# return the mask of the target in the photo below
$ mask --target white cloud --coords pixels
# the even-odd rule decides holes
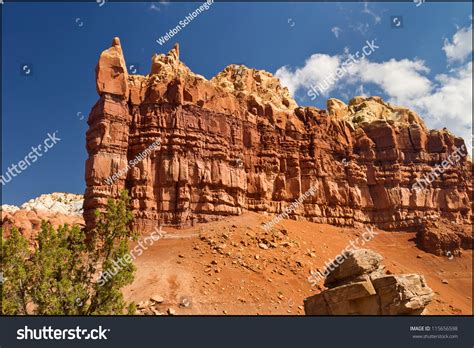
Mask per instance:
[[[438,129],[446,127],[456,135],[461,136],[467,141],[471,140],[472,120],[472,65],[471,61],[455,69],[452,69],[445,74],[438,74],[431,81],[428,75],[430,70],[424,61],[416,59],[389,60],[382,62],[372,62],[367,59],[363,59],[348,69],[346,74],[329,86],[324,96],[328,97],[336,90],[343,95],[347,94],[351,96],[365,94],[370,94],[364,89],[364,85],[372,85],[374,90],[379,88],[387,97],[388,101],[396,105],[407,107],[417,112],[424,120],[429,128]],[[334,76],[336,70],[346,58],[348,53],[341,55],[314,54],[305,62],[304,66],[292,70],[291,67],[285,66],[277,70],[276,75],[293,95],[300,89],[304,89],[306,93],[311,86],[319,84],[330,76]]]
[[[335,36],[337,39],[342,31],[342,29],[336,26],[332,28],[331,31]]]
[[[422,73],[428,73],[429,69],[425,65],[423,61],[417,60],[413,61],[406,59],[398,61],[394,59],[381,63],[371,62],[365,58],[346,68],[346,72],[342,78],[338,79],[336,83],[329,85],[325,91],[326,96],[330,92],[336,89],[344,88],[349,85],[372,84],[380,86],[384,91],[395,103],[402,104],[407,102],[414,98],[418,98],[428,93],[431,89],[431,81]],[[348,53],[345,51],[344,55],[338,55],[332,56],[324,54],[314,54],[306,61],[304,67],[299,67],[292,71],[290,67],[285,66],[277,70],[276,75],[289,90],[294,95],[299,88],[309,89],[313,85],[323,84],[326,87],[328,79],[335,76],[336,69],[342,67],[342,62],[347,59]]]
[[[441,128],[445,127],[452,131],[456,135],[461,136],[466,140],[471,140],[472,124],[472,61],[457,69],[449,75],[441,74],[435,77],[436,83],[431,93],[420,98],[412,100],[409,106],[414,108],[420,115],[425,116],[428,125],[433,128]]]
[[[348,77],[356,83],[358,82],[367,83],[372,83],[377,85],[382,88],[385,93],[391,98],[394,103],[401,104],[407,103],[411,100],[425,95],[431,91],[431,83],[429,79],[422,74],[430,72],[423,61],[405,59],[401,60],[389,59],[391,60],[380,63],[371,62],[367,60],[362,61],[356,65],[353,73]]]
[[[464,62],[469,55],[471,54],[472,50],[472,26],[459,29],[454,35],[451,41],[445,38],[443,49],[446,55],[449,62]]]
[[[315,54],[305,61],[305,65],[301,68],[297,68],[292,71],[291,67],[283,66],[276,71],[275,76],[279,78],[283,85],[287,87],[293,96],[299,88],[307,88],[307,87],[318,83],[326,78],[330,74],[334,72],[341,64],[341,60],[339,56],[332,56],[324,54]]]

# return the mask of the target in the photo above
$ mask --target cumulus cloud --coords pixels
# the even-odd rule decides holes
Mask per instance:
[[[303,67],[294,69],[288,66],[284,66],[278,69],[275,74],[280,80],[284,86],[288,87],[291,94],[294,95],[296,91],[302,88],[306,88],[321,81],[336,70],[341,65],[341,58],[338,56],[332,56],[325,54],[314,54],[309,58],[307,59]]]
[[[461,28],[456,32],[451,40],[445,38],[443,49],[446,55],[449,62],[464,62],[472,52],[472,25],[469,27]]]
[[[445,127],[451,130],[455,134],[462,137],[468,141],[471,139],[472,129],[472,61],[448,74],[441,74],[436,76],[434,87],[430,93],[418,99],[412,100],[408,106],[414,108],[420,115],[424,115],[429,126],[433,128],[441,128]]]
[[[277,70],[276,75],[294,96],[299,89],[308,89],[312,86],[323,85],[327,96],[331,92],[337,89],[345,88],[352,85],[373,84],[380,86],[384,91],[394,102],[403,104],[414,98],[418,98],[428,93],[431,88],[431,81],[422,74],[430,72],[428,68],[422,60],[398,60],[392,59],[382,63],[371,62],[367,59],[356,59],[356,63],[346,66],[342,77],[335,80],[336,83],[327,83],[331,78],[335,78],[337,69],[343,67],[343,63],[350,55],[347,51],[342,55],[331,56],[324,54],[314,54],[305,62],[304,66],[295,69],[285,66]]]
[[[349,67],[343,76],[335,80],[322,95],[328,97],[336,90],[342,95],[356,95],[371,94],[363,87],[369,85],[379,90],[387,96],[388,101],[396,105],[405,106],[419,113],[426,122],[428,127],[437,129],[446,127],[455,134],[464,138],[467,142],[471,142],[472,120],[472,60],[442,74],[438,74],[430,79],[429,76],[430,70],[424,61],[417,59],[392,59],[381,62],[373,62],[366,58]],[[307,92],[314,86],[328,79],[328,76],[334,76],[336,70],[346,59],[349,52],[345,51],[342,55],[313,54],[302,67],[293,68],[285,66],[277,70],[276,75],[293,95],[301,89]],[[458,61],[466,58],[467,54],[463,43],[465,29],[460,29],[448,44],[456,46],[447,50],[443,47],[449,60],[455,57]]]
[[[411,60],[407,59],[399,60],[392,59],[381,63],[371,62],[367,60],[363,60],[356,66],[349,79],[355,82],[372,83],[378,85],[391,98],[394,103],[403,104],[408,102],[413,99],[419,98],[430,92],[431,88],[431,82],[424,74],[429,72],[429,69],[422,60]]]

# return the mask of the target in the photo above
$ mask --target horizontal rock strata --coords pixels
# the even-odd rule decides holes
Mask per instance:
[[[152,230],[157,224],[187,225],[251,211],[274,214],[287,213],[290,218],[348,226],[369,222],[387,230],[418,226],[423,219],[434,220],[445,218],[458,223],[469,223],[471,218],[472,164],[466,155],[467,150],[455,152],[464,146],[464,141],[445,130],[429,131],[417,114],[407,109],[391,105],[376,97],[354,97],[348,105],[335,99],[329,99],[326,110],[309,107],[299,107],[279,81],[269,73],[237,65],[230,65],[210,80],[191,72],[179,59],[179,47],[175,46],[168,54],[154,55],[149,75],[129,75],[119,39],[115,37],[112,47],[101,53],[96,70],[97,88],[100,98],[92,109],[88,119],[86,177],[87,188],[85,193],[84,214],[88,229],[94,225],[94,210],[104,207],[108,198],[117,196],[120,189],[127,188],[131,194],[136,227],[142,231]],[[452,160],[448,168],[420,190],[413,188],[445,160]],[[302,203],[290,209],[290,205],[311,188],[315,192]]]

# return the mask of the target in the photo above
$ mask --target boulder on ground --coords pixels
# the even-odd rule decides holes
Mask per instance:
[[[418,315],[423,314],[426,307],[434,297],[434,293],[427,285],[423,276],[417,274],[387,275],[381,262],[383,258],[380,254],[368,249],[359,249],[345,255],[345,259],[341,262],[334,261],[332,270],[326,279],[325,284],[329,289],[308,298],[304,302],[305,314],[310,315]]]
[[[330,287],[358,279],[363,279],[361,276],[367,275],[382,267],[380,265],[383,258],[380,254],[368,249],[358,249],[345,253],[332,262],[332,269],[328,275],[325,282],[325,286]],[[336,262],[342,259],[341,258],[345,259],[341,262]]]
[[[439,256],[461,256],[461,238],[456,234],[450,231],[442,231],[435,228],[431,228],[423,227],[417,235],[417,241],[420,248],[425,251]]]

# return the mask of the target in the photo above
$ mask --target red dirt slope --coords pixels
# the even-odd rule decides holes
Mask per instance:
[[[303,299],[320,291],[323,285],[311,286],[308,280],[310,270],[324,269],[324,263],[342,252],[351,241],[361,240],[365,229],[342,228],[303,221],[284,220],[268,233],[260,227],[271,218],[254,213],[248,213],[241,216],[179,230],[165,228],[166,237],[153,243],[135,262],[138,269],[134,283],[125,289],[126,298],[137,303],[148,300],[155,295],[163,296],[163,302],[141,312],[149,314],[165,314],[168,310],[179,315],[198,314],[234,314],[245,315],[270,314],[303,315]],[[472,314],[472,251],[464,251],[460,257],[435,256],[416,248],[414,232],[386,232],[375,229],[377,233],[371,241],[359,246],[375,250],[382,255],[388,271],[395,273],[417,273],[425,275],[428,285],[436,292],[436,297],[427,309],[428,314]]]

